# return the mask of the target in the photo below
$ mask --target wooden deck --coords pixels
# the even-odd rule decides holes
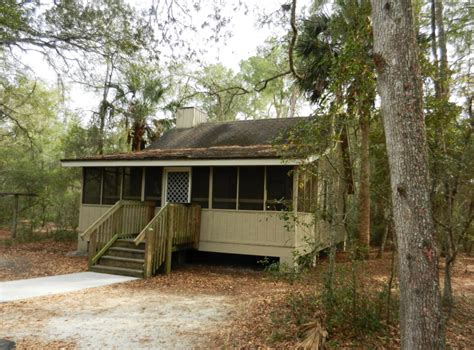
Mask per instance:
[[[88,241],[89,269],[93,271],[120,274],[146,278],[154,275],[164,264],[164,272],[171,273],[171,252],[196,248],[199,241],[201,208],[197,205],[166,204],[154,216],[155,208],[154,203],[133,201],[119,201],[82,233],[81,238]]]

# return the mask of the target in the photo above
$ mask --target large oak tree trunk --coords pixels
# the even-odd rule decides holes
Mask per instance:
[[[437,264],[438,259],[435,241],[430,199],[430,188],[424,120],[421,75],[419,66],[411,0],[372,0],[372,14],[374,38],[374,59],[377,71],[377,87],[380,95],[390,170],[394,223],[398,246],[398,251],[401,305],[400,309],[402,349],[439,349],[445,347],[442,325],[441,308]]]

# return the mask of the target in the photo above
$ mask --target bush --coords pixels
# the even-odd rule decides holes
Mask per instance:
[[[390,306],[387,306],[388,289],[385,287],[381,290],[363,287],[356,272],[355,262],[352,262],[351,267],[337,267],[332,283],[327,273],[324,279],[324,286],[321,298],[321,303],[326,315],[327,326],[330,331],[336,328],[351,328],[358,336],[363,336],[369,333],[378,332],[385,328],[386,323],[387,307],[390,307],[390,314],[395,315],[398,313],[397,303],[392,301]]]
[[[387,330],[387,303],[388,291],[386,287],[364,286],[362,281],[357,272],[359,262],[353,262],[349,265],[337,266],[332,277],[329,270],[325,272],[322,289],[311,292],[290,293],[285,300],[285,306],[273,311],[271,315],[272,329],[272,334],[269,339],[270,342],[295,341],[302,341],[305,337],[304,326],[316,321],[320,323],[324,329],[328,331],[329,337],[325,347],[338,347],[339,342],[345,340],[337,338],[338,334],[343,334],[362,344],[370,334],[384,335]],[[396,316],[398,312],[398,305],[395,295],[391,296],[390,314]],[[272,264],[269,273],[277,274],[276,270],[277,264]]]
[[[301,275],[296,267],[293,267],[286,263],[281,263],[278,261],[274,261],[267,257],[262,260],[258,261],[259,264],[263,266],[266,274],[275,279],[282,279],[292,283],[299,279]]]

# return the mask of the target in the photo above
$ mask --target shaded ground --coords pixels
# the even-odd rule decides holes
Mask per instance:
[[[322,274],[328,268],[323,260],[314,270],[295,280],[288,275],[273,276],[261,271],[223,266],[191,265],[175,268],[170,276],[159,275],[147,280],[140,280],[61,295],[0,304],[0,337],[18,341],[18,348],[112,348],[188,348],[193,347],[210,348],[221,347],[251,348],[266,347],[287,348],[294,347],[302,338],[300,317],[303,312],[310,318],[319,316],[314,311],[314,305],[306,304],[306,297],[315,295],[322,290]],[[460,257],[455,270],[453,284],[456,294],[457,304],[447,330],[448,341],[455,348],[472,348],[474,336],[474,258]],[[382,332],[355,335],[350,329],[341,328],[329,333],[328,339],[334,348],[349,347],[399,348],[399,334],[396,320]],[[358,289],[362,299],[367,291],[382,288],[386,285],[390,269],[390,253],[380,260],[373,259],[358,264],[359,278]],[[338,254],[338,266],[347,267],[349,263],[347,254]]]
[[[0,281],[13,280],[78,272],[87,270],[87,259],[84,257],[67,257],[66,254],[77,249],[77,243],[73,241],[55,241],[50,239],[31,242],[12,242],[9,238],[9,232],[5,231],[0,231]]]

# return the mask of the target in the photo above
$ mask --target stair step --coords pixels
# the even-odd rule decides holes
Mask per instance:
[[[99,263],[102,265],[116,267],[124,268],[137,269],[143,270],[144,263],[144,259],[139,259],[123,257],[120,257],[108,255],[105,255],[100,258]]]
[[[134,239],[132,238],[119,238],[118,237],[117,242],[122,242],[133,243],[134,245]],[[145,240],[143,240],[142,243],[145,243]]]
[[[142,249],[131,248],[121,247],[112,247],[107,251],[107,255],[127,258],[140,259],[144,259],[145,253],[146,252]]]
[[[123,257],[112,256],[108,255],[105,255],[100,258],[102,259],[110,259],[119,261],[134,262],[140,263],[144,263],[144,259],[131,258]]]
[[[114,242],[113,247],[121,247],[133,249],[145,249],[145,243],[144,241],[139,244],[138,246],[136,245],[135,244],[133,239],[118,239]]]
[[[118,275],[122,275],[134,277],[143,278],[143,270],[127,268],[111,266],[106,266],[102,265],[98,264],[100,265],[94,265],[90,267],[90,271],[102,273],[105,273]]]

